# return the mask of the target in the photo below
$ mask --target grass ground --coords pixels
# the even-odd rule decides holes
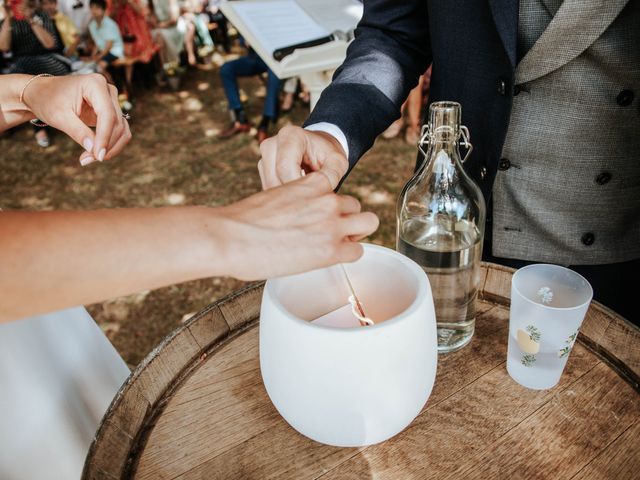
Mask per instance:
[[[36,146],[31,129],[25,126],[0,138],[0,208],[35,210],[113,208],[176,205],[224,205],[260,190],[260,181],[256,169],[259,153],[257,142],[250,135],[241,135],[225,141],[216,139],[216,133],[228,125],[229,119],[217,68],[210,71],[192,70],[186,74],[181,89],[175,92],[156,88],[139,92],[132,116],[133,139],[123,153],[112,162],[81,167],[77,161],[81,149],[60,133],[52,133],[52,146],[44,151]],[[87,306],[88,310],[130,366],[136,365],[170,332],[192,314],[242,286],[242,282],[228,278],[211,278],[140,293]],[[395,202],[400,189],[412,174],[416,149],[399,139],[378,141],[372,150],[362,159],[344,184],[342,191],[358,197],[365,208],[379,214],[381,227],[368,241],[393,247],[395,239]],[[240,83],[249,98],[247,110],[255,124],[260,118],[262,102],[258,95],[263,88],[259,79],[246,79]],[[301,124],[308,112],[304,106],[298,104],[293,111],[279,120],[278,129],[288,123]]]

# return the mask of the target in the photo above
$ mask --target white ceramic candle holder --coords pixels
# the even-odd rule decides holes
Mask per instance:
[[[316,319],[345,305],[349,292],[342,270],[337,266],[267,281],[263,294],[260,325],[260,364],[265,387],[275,407],[290,425],[305,436],[325,444],[348,447],[369,445],[386,440],[406,428],[420,412],[431,393],[437,369],[437,336],[432,294],[426,274],[416,263],[395,251],[382,247],[365,244],[363,257],[355,263],[345,265],[367,315],[377,324],[347,328],[330,327],[311,323]]]

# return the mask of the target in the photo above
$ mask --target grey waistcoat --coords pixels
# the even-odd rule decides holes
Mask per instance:
[[[516,67],[516,85],[520,92],[514,98],[510,123],[498,174],[493,189],[493,252],[494,256],[571,265],[612,263],[640,258],[640,0],[521,0],[519,41],[526,52]]]

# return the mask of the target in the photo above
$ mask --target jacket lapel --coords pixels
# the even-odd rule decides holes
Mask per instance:
[[[578,56],[592,44],[609,27],[629,0],[565,0],[562,4],[545,31],[517,65],[515,83],[522,84],[537,79],[561,67]]]
[[[496,27],[512,66],[515,68],[516,62],[516,49],[518,18],[518,0],[488,0]]]

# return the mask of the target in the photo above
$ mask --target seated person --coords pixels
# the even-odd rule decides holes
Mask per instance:
[[[58,0],[58,10],[69,18],[70,18],[78,30],[79,35],[83,38],[88,35],[88,25],[91,20],[91,15],[89,5],[89,0]]]
[[[130,99],[134,93],[132,84],[134,63],[139,62],[146,64],[150,63],[160,48],[158,44],[153,40],[150,28],[146,21],[147,11],[140,0],[107,0],[107,12],[117,23],[123,38],[126,61],[124,66],[126,90],[126,97]]]
[[[197,47],[199,56],[202,57],[213,52],[214,44],[208,29],[208,23],[203,17],[207,17],[202,15],[203,5],[200,0],[188,0],[183,3],[180,20],[178,26],[184,33],[184,43],[189,65],[195,66],[197,62],[196,52],[195,47]]]
[[[155,0],[149,3],[151,9],[151,13],[148,22],[153,29],[152,33],[156,42],[160,45],[160,56],[163,64],[172,63],[179,63],[184,44],[184,33],[177,27],[180,11],[177,0]]]
[[[56,29],[64,46],[64,52],[67,57],[75,57],[80,40],[80,36],[77,27],[70,18],[58,9],[58,0],[41,0],[41,6],[43,11],[46,12],[53,21]]]
[[[123,38],[126,57],[134,59],[143,63],[149,63],[160,47],[152,39],[151,32],[146,20],[147,11],[141,0],[107,0],[107,10],[110,17],[114,19],[120,29]]]
[[[90,0],[90,7],[92,19],[89,25],[89,30],[94,44],[92,59],[98,65],[98,72],[103,74],[109,81],[111,79],[107,69],[113,62],[124,57],[124,45],[117,23],[106,15],[106,0]]]
[[[291,77],[284,82],[283,89],[284,94],[280,110],[283,113],[289,113],[293,108],[296,97],[296,93],[300,91],[298,97],[303,104],[308,108],[310,101],[310,93],[306,86],[301,82],[299,77]]]
[[[260,143],[268,137],[268,128],[271,123],[276,123],[278,112],[278,98],[281,85],[281,81],[251,47],[247,55],[225,63],[220,70],[223,85],[229,108],[234,120],[231,126],[219,134],[218,138],[228,138],[238,133],[249,132],[251,127],[241,102],[237,78],[259,75],[263,73],[268,73],[267,91],[263,111],[263,116],[258,128],[257,138]]]
[[[226,18],[222,13],[219,8],[221,0],[202,0],[206,5],[205,11],[208,18],[208,28],[212,38],[216,44],[221,45],[227,54],[231,52],[231,43],[228,31],[228,22]]]

